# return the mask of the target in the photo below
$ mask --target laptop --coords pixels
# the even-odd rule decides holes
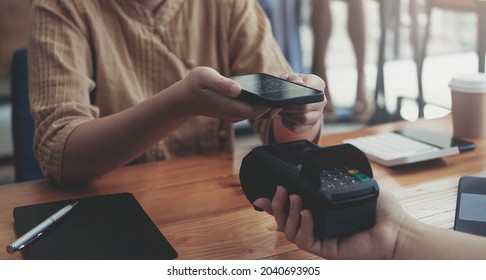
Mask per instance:
[[[435,159],[458,154],[464,152],[474,150],[475,144],[471,142],[419,128],[407,128],[401,130],[385,133],[348,139],[344,140],[344,143],[349,143],[359,148],[367,155],[370,160],[385,166],[389,167],[419,162]]]

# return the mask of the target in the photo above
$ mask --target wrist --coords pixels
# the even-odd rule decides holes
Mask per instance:
[[[189,88],[184,80],[180,80],[171,86],[157,94],[156,97],[161,108],[168,108],[172,113],[174,119],[186,120],[193,117],[197,115],[194,105],[189,95]]]
[[[417,250],[416,245],[420,239],[424,237],[423,231],[421,223],[414,219],[406,215],[398,225],[397,236],[395,246],[391,259],[413,259],[415,254],[413,253]]]

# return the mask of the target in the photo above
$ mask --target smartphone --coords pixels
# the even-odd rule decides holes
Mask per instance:
[[[411,127],[396,131],[396,133],[400,134],[406,137],[414,139],[428,144],[436,147],[440,149],[444,149],[453,148],[457,147],[458,151],[462,153],[463,152],[474,150],[476,146],[474,143],[466,140],[454,137],[450,135],[446,135],[423,129],[414,127]]]
[[[454,230],[473,234],[477,235],[486,236],[486,178],[467,176],[463,176],[459,181],[457,201]]]
[[[273,108],[283,108],[311,103],[320,102],[324,100],[324,95],[322,91],[316,89],[292,82],[264,73],[254,73],[230,77],[230,78],[238,83],[242,89],[239,98],[247,102],[258,104]]]

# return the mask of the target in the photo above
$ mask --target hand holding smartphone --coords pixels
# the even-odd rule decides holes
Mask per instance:
[[[320,102],[324,100],[324,94],[322,91],[309,87],[282,79],[265,73],[254,73],[244,75],[229,77],[238,83],[242,88],[241,93],[238,98],[247,102],[254,103],[272,108],[284,108],[311,103]]]

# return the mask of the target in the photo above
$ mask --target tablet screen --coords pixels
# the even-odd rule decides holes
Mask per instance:
[[[464,220],[473,221],[486,222],[486,195],[470,193],[460,193],[460,200],[459,219]]]

